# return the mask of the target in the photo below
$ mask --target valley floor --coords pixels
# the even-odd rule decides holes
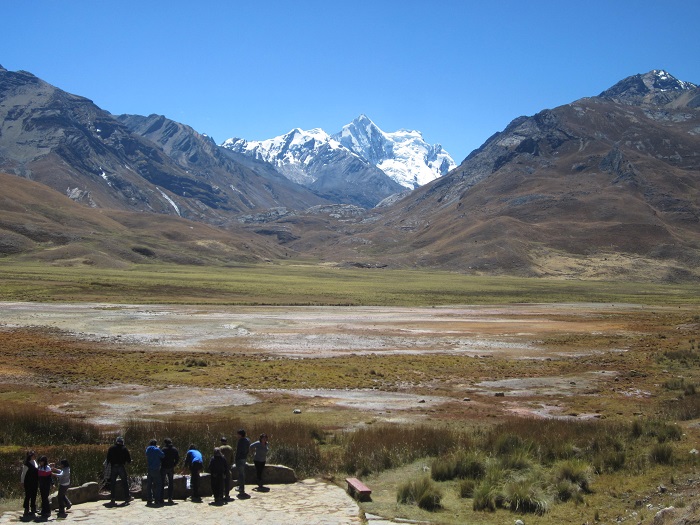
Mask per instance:
[[[457,428],[478,425],[488,426],[514,417],[573,421],[610,420],[628,423],[640,417],[667,418],[684,387],[700,383],[697,353],[700,337],[700,312],[696,306],[667,307],[626,304],[540,304],[427,307],[276,307],[0,302],[0,403],[16,407],[28,402],[49,406],[52,411],[93,422],[107,428],[117,428],[128,419],[186,418],[215,410],[243,421],[296,419],[335,429],[358,429],[378,423],[431,423]],[[370,511],[400,515],[413,512],[395,504],[393,488],[366,508]],[[680,450],[700,449],[700,433],[696,419],[684,420]],[[648,487],[636,484],[630,491],[639,495],[655,493],[661,474],[650,477]],[[400,481],[380,473],[371,478],[373,483],[393,487]],[[635,508],[628,494],[622,507]]]

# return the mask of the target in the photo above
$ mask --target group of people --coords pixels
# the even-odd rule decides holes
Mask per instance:
[[[66,510],[72,506],[67,496],[67,491],[70,485],[70,464],[65,458],[60,461],[60,468],[49,462],[46,456],[40,456],[37,460],[35,451],[29,451],[23,463],[20,481],[24,489],[25,494],[24,503],[24,518],[36,516],[37,510],[37,491],[41,497],[41,517],[47,519],[51,513],[49,497],[54,480],[59,484],[58,495],[59,510],[58,517],[67,517]]]
[[[258,441],[251,443],[243,428],[237,431],[238,439],[235,449],[227,443],[227,437],[221,437],[219,446],[215,447],[206,469],[210,472],[214,504],[224,504],[231,500],[230,493],[232,486],[232,472],[236,473],[238,497],[246,497],[245,486],[245,469],[248,456],[252,452],[257,475],[258,488],[263,488],[262,478],[269,448],[268,437],[264,433],[260,435]],[[175,468],[180,460],[180,454],[170,438],[165,438],[163,447],[158,447],[157,440],[153,439],[145,450],[147,465],[146,497],[148,506],[165,504],[165,487],[167,483],[167,504],[173,504],[173,497]],[[119,479],[123,488],[122,492],[126,501],[130,500],[126,466],[131,461],[131,457],[122,437],[118,437],[115,442],[109,449],[105,463],[110,470],[109,475],[112,505],[116,504],[115,490]],[[184,467],[190,472],[191,502],[201,502],[200,485],[200,474],[205,468],[203,455],[194,444],[190,444],[184,459]]]

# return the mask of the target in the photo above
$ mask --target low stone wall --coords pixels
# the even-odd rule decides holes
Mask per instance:
[[[263,484],[286,484],[295,483],[297,480],[294,470],[285,466],[279,465],[266,465],[263,474]],[[173,493],[173,499],[179,499],[184,500],[191,495],[191,489],[187,487],[187,476],[181,475],[175,475],[173,482],[174,486]],[[209,473],[200,473],[200,497],[206,497],[212,496],[211,477]],[[257,477],[255,468],[253,464],[246,464],[246,484],[253,485],[257,484]],[[141,490],[139,494],[142,500],[147,500],[146,487],[147,478],[145,476],[141,478]],[[237,473],[234,469],[232,473],[232,479],[237,480]],[[167,499],[167,489],[165,489],[165,499]]]
[[[180,475],[175,475],[173,482],[173,499],[183,500],[192,495],[191,489],[187,487],[188,476]],[[209,473],[200,473],[200,487],[199,491],[201,497],[205,497],[212,496],[211,477]],[[142,500],[147,500],[146,487],[147,489],[147,479],[145,476],[141,478],[141,491],[139,494]],[[165,488],[164,497],[167,500],[167,488]]]
[[[67,496],[73,505],[92,501],[97,501],[99,498],[99,484],[95,482],[90,482],[76,487],[70,487],[67,492]],[[55,492],[51,499],[51,508],[55,510],[59,508],[57,494]]]
[[[100,493],[100,485],[95,482],[90,482],[77,487],[68,488],[67,495],[72,504],[78,504],[90,501],[105,500],[111,499],[110,491]],[[290,484],[298,481],[293,469],[282,465],[266,465],[263,474],[263,484],[267,485],[278,484]],[[188,476],[180,475],[175,475],[174,484],[173,499],[184,500],[191,495],[191,490],[187,486]],[[200,496],[205,497],[212,496],[211,479],[210,474],[203,472],[200,476]],[[141,489],[136,488],[132,485],[130,492],[131,497],[146,499],[146,476],[141,478]],[[258,482],[255,468],[253,464],[246,464],[246,485],[256,485]],[[115,490],[115,500],[124,502],[123,485],[118,480]],[[58,509],[57,492],[51,498],[52,509]],[[234,487],[237,473],[234,468],[232,475]]]
[[[278,484],[288,484],[297,482],[297,478],[293,469],[282,465],[266,465],[263,472],[263,484],[267,485]],[[256,470],[254,464],[246,464],[246,471],[245,478],[246,484],[254,485],[258,483]],[[233,479],[237,479],[237,472],[234,468],[233,475]]]

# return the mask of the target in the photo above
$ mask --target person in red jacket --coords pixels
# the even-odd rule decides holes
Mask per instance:
[[[49,498],[49,496],[52,484],[52,465],[49,465],[48,460],[46,456],[41,456],[38,460],[38,472],[39,490],[41,497],[41,514],[42,518],[48,518],[51,513]]]

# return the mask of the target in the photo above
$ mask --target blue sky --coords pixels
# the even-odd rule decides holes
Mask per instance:
[[[599,93],[626,76],[663,68],[680,79],[700,84],[700,3],[693,0],[477,1],[355,0],[351,2],[271,0],[263,2],[218,1],[0,0],[3,29],[0,64],[10,70],[26,70],[67,91],[92,99],[97,105],[113,113],[162,114],[212,136],[219,143],[234,136],[256,141],[282,134],[297,126],[303,129],[319,127],[332,134],[363,112],[386,132],[404,128],[421,130],[427,142],[440,143],[458,162],[513,119]]]

